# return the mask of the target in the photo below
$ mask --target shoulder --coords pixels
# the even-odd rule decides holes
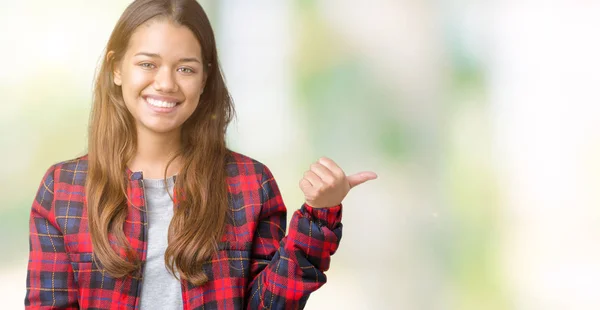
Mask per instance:
[[[233,151],[229,151],[228,157],[226,163],[228,173],[229,177],[248,177],[257,178],[259,181],[267,179],[272,177],[271,171],[269,169],[266,165],[259,161],[246,155]]]
[[[259,161],[246,155],[230,151],[227,163],[227,167],[229,190],[234,194],[244,192],[256,194],[260,201],[264,201],[268,197],[279,195],[278,186],[272,173],[266,165]]]
[[[87,154],[81,156],[56,163],[50,167],[46,173],[46,175],[52,175],[55,185],[56,186],[63,185],[67,185],[84,186],[87,175],[88,165],[88,160]]]
[[[84,155],[79,157],[59,162],[52,165],[47,169],[41,182],[34,202],[32,207],[40,216],[45,217],[53,226],[68,228],[63,222],[70,217],[81,217],[84,203],[84,190],[85,180],[87,173],[87,156]],[[66,231],[61,232],[66,233]]]

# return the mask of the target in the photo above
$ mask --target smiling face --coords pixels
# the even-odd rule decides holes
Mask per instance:
[[[206,80],[202,58],[200,43],[189,28],[174,23],[165,19],[149,21],[137,28],[131,37],[126,52],[117,64],[114,71],[114,84],[121,86],[123,99],[127,108],[136,121],[137,132],[142,130],[160,134],[171,133],[180,133],[182,125],[192,114],[198,105]]]

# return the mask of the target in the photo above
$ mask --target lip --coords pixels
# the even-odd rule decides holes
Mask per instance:
[[[166,114],[175,111],[180,105],[181,101],[177,99],[172,97],[153,95],[146,95],[142,97],[148,107],[149,108],[156,113]],[[158,100],[168,102],[176,102],[175,106],[171,108],[163,107],[157,107],[150,104],[147,100],[147,98],[151,98],[155,100]]]
[[[177,98],[168,96],[156,95],[144,95],[142,96],[145,100],[148,98],[150,98],[156,100],[167,102],[175,102],[179,104],[183,101]]]

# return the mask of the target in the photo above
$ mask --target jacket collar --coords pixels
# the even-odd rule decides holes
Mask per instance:
[[[134,172],[129,169],[129,167],[126,167],[126,172],[129,179],[129,180],[136,181],[134,180],[139,180],[143,179],[143,175],[142,171],[136,171]]]

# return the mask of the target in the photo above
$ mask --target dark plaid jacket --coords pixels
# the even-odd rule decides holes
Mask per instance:
[[[227,165],[231,221],[227,224],[217,252],[203,267],[210,281],[201,287],[182,280],[182,296],[184,309],[294,309],[303,308],[310,294],[326,282],[324,271],[328,270],[331,256],[337,249],[342,234],[341,205],[325,209],[314,209],[304,203],[294,214],[286,237],[286,210],[276,182],[268,168],[256,160],[232,151]],[[42,181],[32,206],[30,221],[30,247],[25,304],[27,309],[139,309],[142,277],[113,278],[103,271],[93,258],[89,231],[84,187],[87,169],[87,155],[73,160],[58,163],[49,168]],[[141,172],[126,171],[129,181],[127,193],[129,197],[128,215],[124,229],[130,243],[145,261],[147,245],[147,217],[144,211],[143,179]]]

